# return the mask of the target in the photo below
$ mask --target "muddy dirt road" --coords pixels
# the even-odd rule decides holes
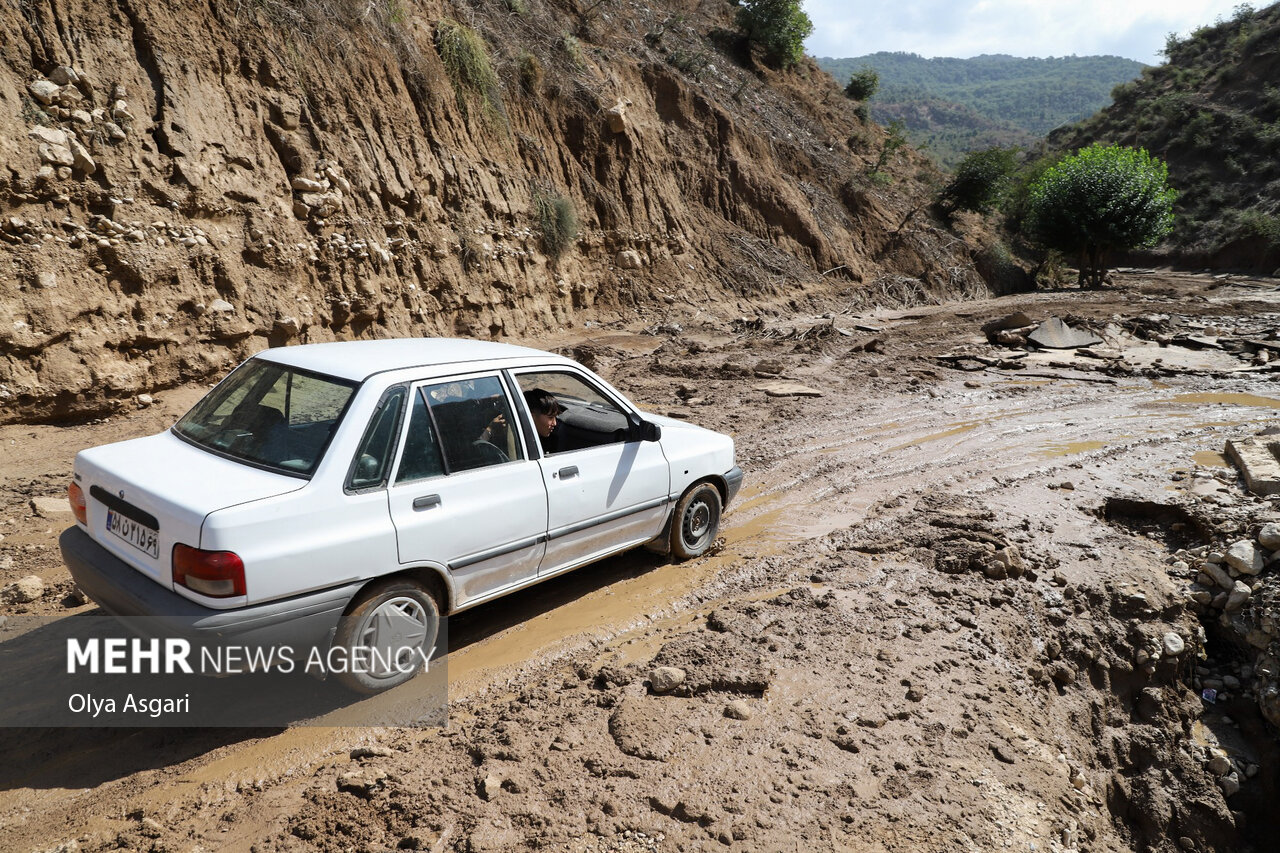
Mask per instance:
[[[1276,836],[1276,733],[1259,712],[1264,655],[1277,639],[1262,631],[1243,649],[1215,627],[1230,614],[1274,615],[1274,570],[1244,579],[1255,604],[1233,611],[1195,585],[1201,560],[1280,515],[1270,501],[1247,495],[1221,453],[1225,442],[1267,429],[1280,407],[1280,376],[1254,345],[1280,331],[1280,283],[1133,274],[1099,294],[1069,291],[940,306],[722,321],[680,302],[633,328],[586,327],[555,341],[647,407],[735,434],[748,485],[728,514],[719,552],[686,565],[635,552],[457,617],[450,626],[448,726],[420,729],[297,726],[282,730],[5,730],[0,782],[0,848],[16,850],[781,850],[1264,851]],[[152,406],[103,424],[0,428],[0,586],[36,574],[44,586],[36,601],[5,603],[0,638],[7,646],[85,614],[57,557],[56,534],[70,522],[59,506],[75,449],[163,428],[201,393],[192,388],[159,393]],[[1038,322],[1058,315],[1104,339],[1086,353],[989,345],[981,325],[1019,310]]]

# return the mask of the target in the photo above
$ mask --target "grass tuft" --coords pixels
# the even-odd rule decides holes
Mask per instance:
[[[563,196],[550,196],[535,190],[533,201],[543,248],[547,255],[557,261],[569,248],[577,238],[579,229],[577,216],[573,203]]]
[[[445,18],[438,23],[436,31],[436,45],[447,75],[453,85],[458,105],[465,115],[469,114],[469,103],[472,98],[478,99],[485,119],[501,121],[505,116],[502,108],[499,79],[489,58],[485,43],[476,31],[457,21]]]

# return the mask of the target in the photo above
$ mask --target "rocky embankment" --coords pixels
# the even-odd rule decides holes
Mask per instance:
[[[899,151],[872,177],[884,139],[815,67],[783,74],[757,63],[732,33],[731,8],[525,6],[458,11],[446,4],[215,3],[180,7],[148,0],[116,6],[92,0],[37,2],[0,6],[0,157],[0,422],[84,418],[132,405],[137,394],[213,378],[254,350],[290,342],[405,335],[527,336],[611,316],[652,312],[679,301],[728,315],[777,299],[797,306],[814,294],[984,292],[966,244],[938,228],[925,213],[931,168],[914,152]],[[460,33],[474,38],[469,72],[442,60],[441,39]],[[491,68],[482,85],[466,74]]]
[[[1197,665],[1191,684],[1206,702],[1230,701],[1234,696],[1257,704],[1259,711],[1271,724],[1280,728],[1280,514],[1275,505],[1263,504],[1264,510],[1237,492],[1233,501],[1231,488],[1221,492],[1205,495],[1204,520],[1218,530],[1217,545],[1203,545],[1179,550],[1172,555],[1171,573],[1190,582],[1186,589],[1192,611],[1198,613],[1216,639],[1231,652],[1223,657],[1230,664],[1220,671]],[[1256,775],[1257,766],[1243,768],[1247,777]],[[1245,534],[1245,538],[1221,537],[1225,534]],[[1232,778],[1223,785],[1238,785],[1238,778]]]

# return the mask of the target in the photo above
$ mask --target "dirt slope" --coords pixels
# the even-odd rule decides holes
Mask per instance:
[[[956,293],[982,290],[965,245],[909,213],[925,200],[931,169],[913,152],[899,152],[875,182],[866,173],[879,154],[884,132],[859,120],[831,81],[811,64],[784,75],[757,64],[731,29],[731,7],[678,2],[660,4],[532,2],[459,7],[437,2],[372,3],[330,0],[172,4],[147,0],[35,0],[0,5],[0,368],[0,422],[61,419],[117,411],[139,394],[221,374],[226,366],[267,345],[360,337],[435,334],[493,337],[531,335],[680,298],[730,316],[760,301],[867,287]],[[459,93],[440,58],[437,34],[457,18],[482,36],[496,82]],[[567,200],[579,223],[576,240],[565,227],[546,229],[538,212]]]

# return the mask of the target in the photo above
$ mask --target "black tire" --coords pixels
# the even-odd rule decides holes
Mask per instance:
[[[339,621],[333,645],[346,650],[346,660],[350,665],[347,672],[333,672],[335,678],[350,690],[365,694],[376,694],[405,683],[418,674],[434,654],[440,627],[440,609],[435,596],[419,582],[401,577],[375,582],[366,588]],[[361,653],[352,653],[357,648],[375,650]]]
[[[705,482],[694,485],[685,493],[677,504],[670,525],[670,554],[679,559],[690,559],[704,554],[717,539],[722,506],[720,493],[714,485]]]

